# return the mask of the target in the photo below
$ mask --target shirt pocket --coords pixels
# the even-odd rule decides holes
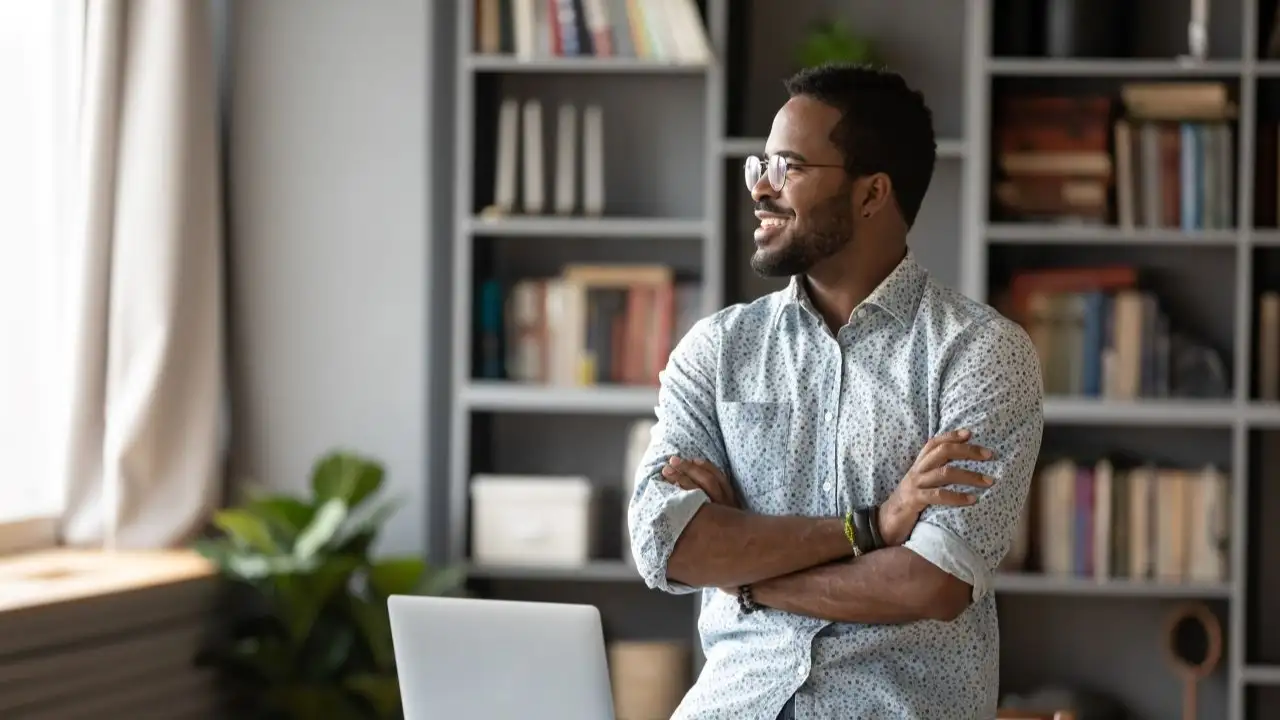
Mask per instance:
[[[721,428],[730,467],[730,474],[740,489],[741,500],[745,506],[760,510],[761,499],[788,483],[788,475],[791,438],[791,405],[785,402],[721,401],[718,407]]]

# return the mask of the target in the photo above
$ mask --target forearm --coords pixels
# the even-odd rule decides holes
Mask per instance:
[[[667,575],[678,582],[698,587],[737,587],[788,574],[851,556],[852,549],[844,533],[843,519],[835,518],[817,518],[798,516],[775,516],[752,514],[727,506],[707,503],[694,515],[675,544],[667,565]]]
[[[834,622],[874,624],[896,624],[928,619],[949,621],[963,612],[969,601],[969,586],[946,573],[906,548],[893,547],[875,551],[854,559],[831,563],[755,583],[751,589],[753,599],[760,605]]]

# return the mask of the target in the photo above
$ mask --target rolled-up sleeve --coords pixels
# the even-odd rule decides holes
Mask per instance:
[[[660,386],[656,411],[657,421],[651,431],[650,441],[638,468],[634,493],[629,500],[627,518],[632,553],[640,574],[648,587],[675,594],[691,593],[699,589],[670,580],[667,575],[668,560],[682,532],[696,513],[710,499],[702,490],[686,491],[660,478],[660,471],[670,456],[707,459],[719,467],[727,467],[723,443],[716,415],[716,390],[715,375],[719,342],[715,315],[700,321],[684,336],[671,353],[667,366],[660,375]]]
[[[1023,329],[1003,317],[995,317],[974,328],[967,342],[958,350],[947,365],[941,383],[940,425],[938,433],[967,428],[971,433],[970,442],[994,450],[992,461],[957,461],[952,464],[993,477],[993,486],[978,492],[978,501],[969,507],[931,506],[925,510],[905,546],[940,568],[971,585],[973,601],[981,599],[991,588],[996,568],[1010,548],[1029,490],[1042,440],[1043,424],[1043,390],[1039,361],[1033,345]],[[974,492],[973,488],[956,486],[952,489]]]

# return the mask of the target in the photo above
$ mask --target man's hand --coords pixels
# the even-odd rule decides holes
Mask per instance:
[[[713,464],[703,459],[683,459],[677,456],[672,456],[661,472],[664,479],[687,490],[702,489],[710,498],[712,502],[736,508],[738,507],[737,500],[730,481],[725,473]],[[733,596],[737,595],[739,589],[731,587],[721,587],[721,591]]]
[[[995,455],[988,449],[968,443],[970,432],[964,429],[938,435],[930,439],[920,451],[914,464],[887,501],[879,507],[878,516],[880,533],[887,546],[898,546],[905,542],[910,535],[922,511],[929,505],[966,506],[976,501],[976,495],[944,489],[945,485],[961,485],[983,488],[989,487],[993,482],[992,478],[949,464],[952,460],[991,460]]]
[[[688,459],[672,456],[661,472],[664,479],[686,490],[702,489],[714,503],[738,508],[738,502],[731,483],[725,473],[708,461],[701,459]]]

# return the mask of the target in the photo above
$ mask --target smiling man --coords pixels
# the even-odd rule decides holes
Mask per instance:
[[[909,251],[907,238],[929,185],[936,157],[931,115],[921,96],[890,71],[835,64],[804,71],[787,81],[790,98],[775,116],[763,157],[748,158],[744,174],[760,220],[751,265],[761,275],[791,278],[789,287],[750,303],[731,306],[699,322],[680,342],[661,377],[658,417],[628,510],[633,554],[648,586],[672,593],[702,592],[701,635],[707,663],[674,717],[773,720],[777,718],[994,718],[998,675],[998,629],[991,577],[1009,546],[1028,492],[1043,427],[1040,369],[1033,346],[1023,330],[991,309],[935,282]]]

